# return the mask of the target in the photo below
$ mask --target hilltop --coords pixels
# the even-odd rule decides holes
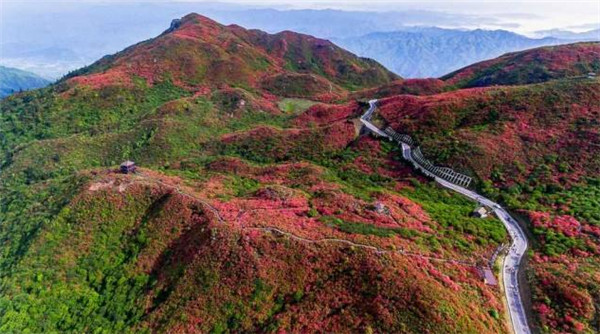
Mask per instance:
[[[248,30],[235,25],[225,26],[198,14],[191,14],[173,22],[170,28],[158,37],[142,42],[114,55],[106,57],[90,66],[77,71],[68,76],[66,83],[100,88],[109,85],[132,85],[136,78],[143,79],[150,84],[171,79],[176,86],[197,90],[221,88],[225,86],[239,88],[249,91],[261,90],[281,96],[323,99],[339,98],[349,90],[372,87],[398,78],[374,61],[356,56],[323,39],[287,31],[272,35],[258,30]]]
[[[499,85],[513,85],[537,83],[555,79],[578,76],[585,76],[590,72],[596,73],[600,72],[600,42],[579,43],[541,47],[518,52],[509,53],[497,58],[471,65],[444,76],[441,79],[460,88]]]

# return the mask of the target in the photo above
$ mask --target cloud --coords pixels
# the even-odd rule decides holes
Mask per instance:
[[[581,24],[576,25],[566,26],[565,29],[574,30],[587,31],[589,30],[600,29],[600,17],[598,22]]]
[[[544,17],[540,15],[531,13],[499,13],[495,15],[495,16],[499,18],[506,19],[543,19]]]

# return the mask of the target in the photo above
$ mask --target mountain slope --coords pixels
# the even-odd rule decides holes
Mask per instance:
[[[356,57],[324,41],[287,32],[273,36],[232,26],[226,27],[191,14],[157,38],[136,45],[69,76],[56,85],[0,100],[0,147],[3,153],[0,165],[0,307],[0,332],[101,332],[116,333],[161,332],[184,333],[311,332],[506,333],[500,290],[485,284],[478,272],[508,235],[497,218],[472,218],[472,202],[431,185],[397,160],[397,147],[360,134],[356,121],[366,106],[355,101],[337,105],[284,96],[299,92],[328,101],[347,97],[351,88],[386,83],[395,77],[376,64]],[[118,172],[119,163],[130,158],[139,165],[137,173],[124,175]],[[325,85],[325,96],[312,86],[314,81]],[[291,90],[309,84],[311,90]]]
[[[371,60],[359,58],[329,42],[309,36],[287,32],[271,35],[255,30],[246,30],[237,26],[226,27],[196,14],[191,14],[180,20],[176,20],[170,29],[156,38],[139,43],[114,55],[105,57],[90,66],[74,72],[43,93],[39,92],[39,98],[32,102],[37,110],[43,109],[51,123],[45,126],[39,126],[43,120],[35,117],[29,118],[27,112],[17,119],[3,122],[3,140],[0,144],[4,153],[10,152],[9,148],[32,139],[47,139],[83,132],[98,134],[116,130],[125,131],[131,129],[145,117],[150,116],[158,106],[173,99],[191,96],[202,96],[219,105],[226,106],[227,112],[242,112],[248,108],[259,109],[271,113],[280,113],[275,104],[278,97],[297,97],[323,101],[341,100],[353,89],[365,88],[389,82],[398,77]],[[14,109],[28,108],[19,100],[6,101]],[[69,124],[63,123],[64,118],[71,120]]]
[[[580,43],[538,48],[519,52],[510,53],[494,59],[471,65],[442,77],[447,83],[462,87],[472,87],[496,85],[514,85],[544,82],[548,80],[573,76],[585,76],[590,72],[595,73],[600,72],[600,42],[593,43]]]
[[[597,80],[574,80],[522,86],[467,89],[427,96],[402,95],[381,100],[381,115],[394,127],[415,135],[432,154],[442,161],[475,172],[480,179],[488,179],[500,170],[510,175],[510,182],[524,181],[535,172],[537,166],[544,164],[547,156],[556,155],[552,162],[552,178],[556,180],[577,180],[583,175],[593,175],[599,172],[600,162],[595,158],[599,152],[594,144],[600,139],[594,126],[598,112],[599,85]],[[567,171],[555,170],[561,163],[570,165]],[[503,145],[493,145],[494,141]]]
[[[390,97],[388,96],[407,94],[412,95],[431,95],[454,89],[445,82],[439,79],[429,78],[427,79],[415,79],[399,80],[373,88],[366,89],[354,92],[350,96],[355,99],[365,99],[367,100],[377,98]]]
[[[447,165],[472,175],[478,180],[477,187],[485,196],[499,200],[514,212],[528,230],[533,250],[525,273],[531,290],[533,323],[541,333],[592,333],[598,329],[596,311],[600,304],[598,272],[600,255],[600,207],[598,201],[600,190],[600,135],[598,121],[600,114],[600,79],[573,75],[584,74],[597,58],[589,56],[598,44],[577,44],[549,48],[537,49],[509,55],[482,63],[502,65],[489,67],[505,75],[511,71],[502,71],[507,59],[512,59],[511,68],[521,80],[528,81],[527,69],[556,64],[553,73],[556,79],[536,84],[460,89],[455,91],[425,96],[399,95],[381,99],[379,105],[379,122],[387,123],[399,132],[411,134],[420,143],[426,156],[439,164]],[[481,64],[475,64],[474,68],[479,70]],[[470,75],[478,71],[464,71]]]
[[[191,14],[179,20],[175,20],[170,29],[158,37],[138,44],[112,56],[106,57],[100,61],[71,75],[76,77],[67,81],[88,84],[96,87],[105,84],[104,78],[116,83],[130,84],[133,76],[139,76],[151,83],[172,76],[177,85],[196,87],[200,85],[213,88],[225,85],[240,87],[250,90],[254,88],[262,87],[279,94],[289,95],[316,94],[314,86],[338,96],[343,90],[370,87],[391,81],[397,77],[372,60],[357,57],[325,40],[290,32],[284,32],[272,35],[256,30],[247,30],[237,26],[224,26],[198,14]],[[108,73],[103,72],[105,68],[110,68]]]
[[[0,98],[4,97],[16,92],[43,87],[49,84],[49,81],[32,73],[18,69],[0,66]]]
[[[404,77],[414,78],[433,77],[438,77],[475,62],[499,56],[505,53],[545,45],[559,44],[558,40],[552,38],[532,39],[507,31],[497,30],[493,31],[481,30],[464,31],[435,28],[414,28],[410,30],[374,33],[359,37],[352,37],[340,39],[333,39],[335,43],[359,55],[376,59],[388,68]]]

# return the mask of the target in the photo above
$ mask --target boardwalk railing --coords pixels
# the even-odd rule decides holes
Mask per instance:
[[[434,177],[436,182],[445,187],[492,208],[507,229],[512,239],[512,244],[502,264],[503,276],[503,282],[510,319],[514,334],[531,334],[520,293],[518,274],[521,261],[528,247],[527,237],[518,224],[500,205],[466,188],[471,183],[471,177],[455,172],[450,168],[436,166],[425,158],[419,148],[411,149],[417,146],[410,136],[397,133],[389,127],[382,130],[370,122],[373,113],[376,107],[377,100],[369,101],[370,108],[360,120],[369,129],[377,135],[396,141],[402,148],[402,156],[429,177]],[[497,255],[498,250],[493,256]]]
[[[415,144],[414,140],[409,135],[403,134],[399,134],[394,130],[390,127],[386,127],[384,130],[384,134],[385,133],[390,137],[398,142],[403,142],[409,145],[410,146],[414,146]]]
[[[412,150],[411,154],[414,160],[420,164],[426,169],[430,172],[439,177],[450,182],[463,187],[468,187],[472,180],[472,178],[463,174],[456,172],[452,169],[447,167],[442,167],[436,166],[424,157],[419,146],[414,150]]]
[[[422,171],[429,176],[438,177],[447,181],[463,187],[468,187],[472,181],[472,178],[466,175],[456,172],[450,168],[437,166],[424,157],[419,147],[415,148],[417,149],[411,150],[410,156],[425,170]],[[387,127],[382,131],[371,123],[369,121],[371,115],[374,109],[373,110],[369,110],[365,115],[368,117],[362,117],[361,120],[368,128],[379,135],[383,134],[391,140],[394,140],[399,143],[404,143],[412,147],[417,145],[412,137],[406,134],[400,134],[395,131],[391,127]]]

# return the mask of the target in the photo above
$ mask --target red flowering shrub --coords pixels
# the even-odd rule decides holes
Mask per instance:
[[[180,87],[196,92],[205,92],[208,86],[213,90],[228,87],[242,87],[248,91],[268,90],[280,96],[300,96],[323,101],[334,101],[344,97],[349,90],[343,87],[371,87],[394,80],[396,76],[376,63],[365,61],[325,40],[290,32],[284,32],[272,35],[256,30],[247,30],[237,26],[225,26],[205,17],[195,14],[190,14],[181,19],[177,26],[153,39],[135,45],[109,57],[104,58],[92,65],[76,72],[69,82],[98,88],[108,85],[128,85],[134,77],[143,78],[149,85],[168,80]]]
[[[399,80],[374,88],[367,89],[352,93],[351,97],[355,99],[363,99],[382,98],[397,95],[402,95],[406,94],[413,95],[431,95],[443,92],[447,85],[444,81],[432,78],[427,78],[425,79],[413,79]]]
[[[470,171],[484,180],[492,180],[496,186],[507,188],[517,186],[521,189],[535,188],[536,183],[547,184],[555,188],[568,186],[578,181],[585,175],[593,175],[597,168],[595,156],[600,155],[600,147],[591,143],[600,141],[598,127],[589,126],[600,113],[600,90],[596,81],[568,81],[564,82],[550,82],[536,86],[495,87],[467,89],[428,96],[399,95],[380,100],[378,114],[396,131],[412,135],[421,145],[425,154],[435,162]]]
[[[345,120],[354,116],[360,115],[363,111],[359,104],[355,102],[349,102],[351,103],[341,105],[319,104],[312,106],[293,121],[296,126],[307,127],[311,125],[327,125],[338,121]]]
[[[500,57],[471,65],[447,75],[442,78],[450,84],[462,87],[501,85],[510,85],[543,82],[548,80],[573,76],[585,76],[589,72],[593,72],[597,70],[595,63],[598,58],[600,43],[577,43],[564,45],[542,47],[518,52],[509,53]]]
[[[542,228],[551,229],[555,231],[559,232],[569,237],[573,237],[579,235],[582,228],[581,223],[574,218],[570,216],[566,215],[555,216],[551,218],[550,213],[546,212],[530,212],[529,215],[531,221],[534,228]]]

